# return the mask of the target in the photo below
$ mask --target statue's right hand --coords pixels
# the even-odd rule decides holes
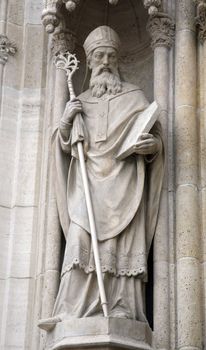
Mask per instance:
[[[72,124],[73,120],[77,114],[82,112],[82,106],[81,101],[77,99],[70,100],[72,101],[67,102],[66,107],[64,113],[62,117],[62,121],[67,124]]]

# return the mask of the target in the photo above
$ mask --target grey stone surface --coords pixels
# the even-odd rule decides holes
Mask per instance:
[[[205,321],[206,317],[205,299],[206,263],[206,151],[205,127],[206,123],[206,76],[205,7],[202,0],[162,0],[162,10],[171,16],[176,25],[176,35],[175,44],[170,50],[164,45],[151,50],[149,36],[146,30],[148,11],[155,13],[160,1],[129,1],[119,0],[117,4],[106,8],[108,1],[92,0],[85,2],[81,0],[73,13],[63,12],[68,28],[74,30],[78,28],[78,41],[75,50],[81,62],[81,67],[75,78],[75,91],[80,94],[85,70],[85,58],[81,46],[86,36],[94,27],[107,22],[120,33],[124,46],[120,61],[121,76],[127,81],[141,87],[150,102],[155,98],[162,107],[161,118],[166,148],[166,163],[162,197],[154,246],[154,305],[153,316],[154,328],[153,337],[154,341],[153,348],[167,350],[171,349],[200,350],[206,347]],[[10,56],[4,67],[0,65],[0,225],[0,349],[5,350],[44,350],[46,345],[46,332],[39,330],[37,324],[39,318],[50,317],[59,286],[61,234],[53,185],[51,158],[51,135],[54,127],[59,121],[68,99],[68,93],[64,73],[55,70],[50,49],[50,41],[41,24],[41,12],[46,3],[55,5],[55,1],[31,0],[0,0],[0,34],[5,35],[16,44],[18,50],[14,56]],[[102,350],[114,349],[112,344],[97,346]],[[164,37],[165,29],[164,24],[158,31],[158,39],[162,29]]]
[[[97,318],[72,319],[64,321],[62,326],[57,325],[54,331],[48,333],[46,349],[51,350],[56,350],[76,347],[81,348],[85,346],[92,349],[100,349],[105,346],[109,348],[113,347],[135,349],[150,350],[152,345],[152,333],[148,325],[144,323],[132,320],[109,318]]]

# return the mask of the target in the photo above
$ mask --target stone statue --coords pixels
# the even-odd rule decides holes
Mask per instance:
[[[81,113],[83,118],[85,157],[97,229],[101,266],[108,303],[109,317],[130,319],[146,322],[144,302],[144,285],[147,280],[147,257],[154,234],[157,221],[163,174],[163,149],[160,124],[156,122],[149,133],[142,133],[138,142],[134,143],[132,154],[121,160],[117,159],[115,155],[128,135],[128,125],[132,126],[138,115],[147,108],[149,104],[140,88],[131,84],[121,81],[118,69],[118,54],[120,46],[120,41],[116,32],[108,26],[102,26],[97,28],[89,34],[84,44],[88,67],[91,72],[89,89],[75,99],[68,102],[58,128],[55,133],[54,147],[56,166],[56,187],[58,211],[62,228],[66,238],[66,245],[59,290],[56,300],[52,318],[40,322],[40,327],[49,330],[64,319],[103,316],[95,270],[95,266],[88,219],[78,157],[76,149],[76,142],[72,134],[73,122],[77,113]]]

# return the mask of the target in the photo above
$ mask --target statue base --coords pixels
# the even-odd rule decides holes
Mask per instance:
[[[86,348],[89,349],[108,350],[119,349],[152,350],[152,331],[147,323],[121,318],[109,318],[87,317],[89,318],[72,319],[64,320],[56,324],[55,328],[51,331],[47,333],[47,341],[46,350],[52,350],[80,349]]]

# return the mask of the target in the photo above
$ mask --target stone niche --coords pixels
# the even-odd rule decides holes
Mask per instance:
[[[122,46],[120,56],[120,72],[122,79],[128,82],[139,86],[144,92],[149,101],[153,102],[153,53],[151,48],[149,35],[146,29],[148,18],[148,14],[141,1],[130,1],[120,0],[116,6],[109,5],[108,1],[102,0],[91,0],[89,1],[81,1],[73,12],[69,13],[63,5],[60,10],[64,25],[65,30],[75,36],[76,42],[74,52],[80,62],[78,71],[76,72],[73,80],[75,91],[77,95],[88,88],[89,74],[86,69],[86,60],[83,48],[83,43],[87,36],[92,30],[101,25],[108,25],[114,29],[119,35]],[[99,349],[103,350],[110,349],[142,349],[147,350],[152,349],[152,330],[147,323],[126,319],[104,318],[94,318],[90,317],[86,318],[71,320],[66,320],[47,333],[46,350],[64,350],[73,348],[80,349],[84,348],[91,349]],[[58,48],[58,35],[55,43]],[[151,309],[148,314],[152,314]]]

